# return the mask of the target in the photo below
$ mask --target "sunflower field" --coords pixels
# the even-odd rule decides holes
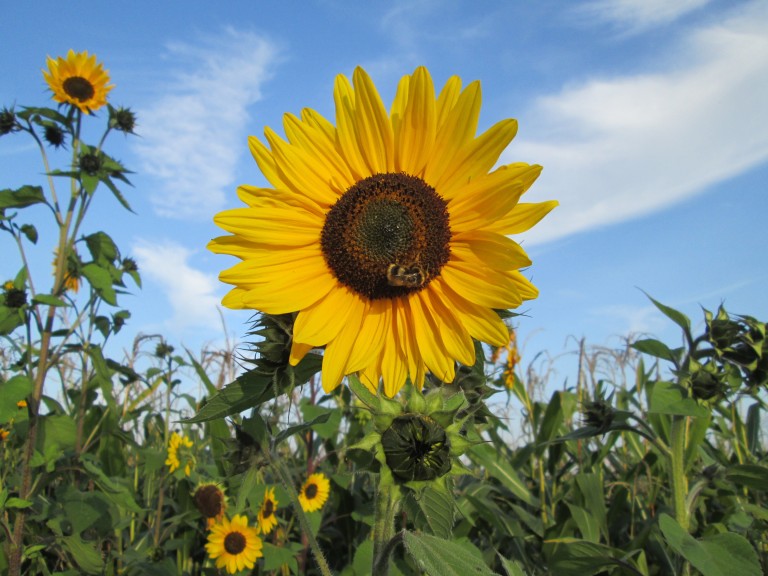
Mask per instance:
[[[211,216],[224,231],[208,248],[241,260],[220,275],[232,288],[222,303],[254,318],[242,348],[180,349],[161,335],[136,335],[128,352],[117,352],[113,343],[131,319],[122,297],[141,288],[140,269],[87,215],[94,196],[110,194],[121,208],[131,210],[123,190],[131,172],[106,152],[112,132],[133,136],[138,121],[130,108],[112,106],[110,75],[93,54],[72,52],[48,62],[43,75],[57,106],[0,108],[0,137],[32,139],[44,165],[40,182],[0,191],[0,222],[4,259],[13,260],[17,274],[3,281],[0,305],[0,575],[363,575],[650,576],[662,575],[755,576],[768,573],[768,456],[763,425],[768,383],[768,343],[765,322],[720,308],[694,320],[650,297],[654,306],[680,331],[679,343],[630,336],[620,350],[578,343],[572,377],[558,382],[545,355],[527,359],[517,347],[515,327],[526,320],[513,311],[539,293],[524,273],[531,262],[515,238],[540,222],[557,201],[522,202],[542,167],[520,163],[497,166],[500,154],[516,134],[517,122],[503,119],[477,137],[480,86],[454,77],[437,89],[423,66],[403,77],[388,111],[364,69],[335,79],[333,123],[311,109],[284,118],[284,139],[269,128],[249,141],[254,160],[272,187],[240,186],[240,206]],[[37,250],[51,255],[53,269],[35,270],[28,256]],[[52,151],[70,154],[62,167],[51,165]],[[41,230],[53,231],[54,245],[41,246]],[[101,136],[85,141],[100,122]]]

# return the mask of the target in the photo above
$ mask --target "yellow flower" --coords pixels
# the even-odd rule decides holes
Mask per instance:
[[[15,288],[14,282],[9,280],[3,284],[3,288],[6,292],[11,290]]]
[[[409,377],[421,389],[428,370],[446,383],[454,379],[456,361],[469,366],[476,362],[473,338],[500,347],[508,341],[508,329],[494,310],[513,308],[538,295],[536,288],[518,271],[531,263],[520,245],[506,236],[528,230],[556,205],[554,201],[532,204],[517,202],[541,172],[540,166],[514,162],[489,172],[517,131],[517,122],[508,118],[476,137],[481,98],[478,81],[462,90],[461,79],[452,76],[437,97],[427,68],[421,67],[400,81],[391,110],[388,114],[371,79],[360,67],[355,70],[351,82],[341,74],[335,84],[336,126],[311,109],[302,110],[301,119],[287,113],[283,121],[288,141],[266,128],[268,146],[251,136],[251,153],[273,188],[240,187],[237,194],[248,206],[219,213],[214,222],[233,235],[216,238],[208,245],[213,252],[234,255],[243,261],[222,273],[219,279],[235,286],[222,301],[227,308],[256,309],[269,314],[296,313],[290,362],[295,366],[312,348],[325,347],[321,382],[326,392],[335,388],[347,374],[358,373],[367,387],[375,392],[382,376],[385,394],[394,396]]]
[[[231,522],[225,517],[211,528],[208,538],[208,542],[205,546],[210,558],[215,559],[217,568],[225,568],[230,575],[247,568],[252,570],[257,559],[263,556],[262,549],[263,545],[256,528],[248,527],[248,522],[246,517],[242,515],[237,515],[232,518]]]
[[[25,399],[24,401],[23,399],[17,402],[17,407],[18,409],[22,409],[27,407],[27,403]]]
[[[173,432],[170,438],[168,446],[168,456],[165,464],[169,466],[170,474],[181,467],[181,460],[179,456],[180,450],[184,458],[184,471],[186,476],[191,475],[191,470],[194,465],[194,459],[192,455],[188,453],[188,449],[193,448],[193,443],[190,439],[175,432]]]
[[[274,489],[266,488],[263,502],[257,516],[257,524],[262,534],[266,535],[270,533],[275,526],[277,526],[277,519],[275,514],[278,504],[274,494]]]
[[[4,428],[0,428],[0,442],[4,442],[9,436],[10,435],[10,431]]]
[[[507,353],[506,362],[506,367],[503,374],[505,384],[508,389],[512,389],[515,384],[515,369],[521,358],[517,347],[516,334],[515,330],[511,328],[509,341],[505,347]]]
[[[303,510],[306,512],[312,512],[320,509],[328,499],[330,492],[330,484],[328,479],[323,473],[315,473],[310,475],[302,487],[298,497]]]
[[[48,70],[43,70],[44,77],[53,93],[53,99],[57,102],[70,104],[77,107],[83,112],[88,114],[107,104],[107,94],[114,86],[108,84],[110,80],[109,74],[97,60],[95,55],[89,56],[87,51],[76,53],[71,49],[65,58],[59,57],[55,59],[48,57],[47,62]]]
[[[65,289],[74,293],[78,293],[80,284],[80,279],[77,262],[78,257],[74,251],[71,255],[67,257],[66,261],[63,281]],[[54,249],[54,258],[52,264],[54,268],[54,275],[56,271],[58,256],[58,249]]]

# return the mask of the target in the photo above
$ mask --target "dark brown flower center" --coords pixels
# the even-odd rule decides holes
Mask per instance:
[[[239,532],[229,532],[224,539],[224,548],[229,554],[236,555],[241,553],[245,550],[246,544],[246,538]]]
[[[420,178],[403,173],[383,173],[368,177],[351,186],[331,208],[327,215],[321,236],[321,247],[327,264],[339,282],[371,300],[393,298],[423,289],[440,271],[449,259],[451,234],[446,203],[435,190]]]
[[[306,486],[304,493],[305,497],[310,500],[314,499],[317,495],[318,491],[318,485],[313,483]]]
[[[87,79],[77,76],[72,76],[63,81],[63,86],[64,90],[69,96],[82,102],[89,100],[94,97],[95,91],[94,86]]]
[[[216,485],[206,485],[199,488],[194,495],[194,503],[202,515],[207,518],[214,518],[222,512],[223,506],[223,493]]]
[[[262,510],[262,517],[265,519],[269,518],[273,514],[274,508],[272,500],[267,499],[264,503]]]

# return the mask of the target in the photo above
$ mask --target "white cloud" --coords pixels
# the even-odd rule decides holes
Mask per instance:
[[[684,64],[676,69],[642,75],[593,80],[540,99],[525,117],[517,143],[504,155],[505,162],[520,159],[543,164],[545,171],[535,188],[537,197],[556,197],[562,205],[526,236],[527,241],[545,241],[656,211],[705,190],[709,186],[768,161],[768,53],[768,4],[751,4],[747,10],[720,24],[695,31],[681,41],[672,59]]]
[[[655,26],[669,23],[692,11],[707,5],[712,0],[596,0],[580,6],[578,11],[596,19],[617,24],[632,31],[637,31]]]
[[[158,284],[164,293],[173,313],[171,317],[157,320],[164,322],[177,333],[182,334],[186,328],[203,327],[209,328],[219,326],[221,322],[217,308],[221,299],[215,292],[220,285],[216,277],[194,268],[189,262],[194,253],[178,243],[168,241],[151,243],[142,241],[134,246],[133,252],[142,275]]]
[[[270,76],[270,68],[276,58],[276,48],[268,41],[254,34],[227,29],[222,35],[202,39],[195,43],[175,43],[168,46],[168,60],[177,69],[166,85],[158,87],[158,100],[146,109],[139,110],[142,137],[136,146],[142,165],[142,171],[158,179],[162,185],[153,194],[151,200],[159,215],[180,218],[207,218],[224,204],[225,191],[232,186],[237,159],[246,151],[244,127],[248,118],[248,107],[260,99],[261,86]]]

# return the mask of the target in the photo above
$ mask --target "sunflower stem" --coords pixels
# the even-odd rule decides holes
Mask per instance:
[[[392,482],[380,481],[377,492],[375,502],[373,565],[372,572],[373,576],[388,576],[389,558],[394,548],[390,543],[395,536],[394,518],[399,509],[400,501],[400,488]]]
[[[294,487],[292,480],[288,471],[282,462],[278,459],[272,458],[272,455],[267,447],[263,446],[262,451],[277,474],[292,503],[300,525],[303,532],[306,537],[318,567],[323,576],[332,576],[332,573],[314,534],[298,499],[298,495]]]

